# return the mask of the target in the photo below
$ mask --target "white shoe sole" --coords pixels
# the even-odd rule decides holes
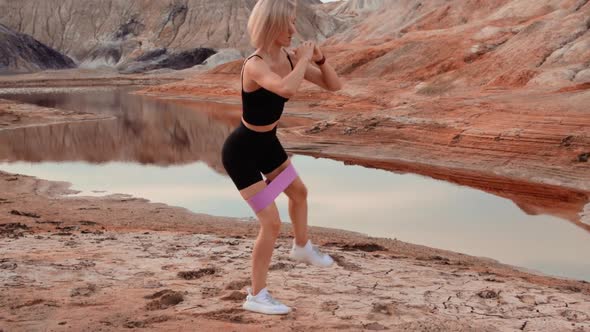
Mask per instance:
[[[260,305],[256,303],[247,301],[242,305],[243,309],[250,311],[264,314],[275,315],[280,315],[287,314],[292,310],[289,308],[282,310],[278,309],[274,309],[264,306]]]
[[[333,265],[334,261],[332,259],[332,262],[326,265],[320,264],[321,265],[311,263],[306,259],[297,257],[291,254],[288,255],[289,259],[290,259],[297,262],[304,263],[307,265],[310,265],[320,267],[329,267]]]

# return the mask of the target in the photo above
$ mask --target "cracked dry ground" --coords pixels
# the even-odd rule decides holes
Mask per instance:
[[[87,222],[86,225],[62,227],[56,225],[55,230],[36,234],[23,224],[9,228],[5,226],[0,244],[3,255],[0,265],[0,322],[6,331],[43,331],[78,330],[108,331],[130,328],[161,331],[195,328],[246,330],[379,330],[528,331],[584,331],[590,329],[590,297],[574,287],[561,290],[491,273],[472,271],[463,265],[438,256],[417,259],[386,254],[387,249],[376,245],[354,246],[327,243],[323,248],[337,259],[333,268],[323,269],[293,263],[286,259],[289,240],[284,237],[279,241],[274,255],[269,278],[270,289],[275,296],[296,309],[287,316],[266,316],[242,311],[241,306],[249,280],[249,259],[253,241],[244,237],[224,237],[200,234],[183,234],[160,231],[109,232]]]

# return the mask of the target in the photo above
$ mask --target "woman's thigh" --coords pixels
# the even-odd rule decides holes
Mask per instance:
[[[260,171],[264,174],[267,179],[271,180],[275,178],[278,173],[286,168],[290,162],[287,154],[277,137],[273,135],[273,137],[261,144],[258,155],[256,157],[256,162]]]
[[[251,139],[246,131],[242,128],[238,128],[228,136],[222,148],[222,161],[224,168],[239,191],[246,189],[259,182],[264,182],[255,157],[256,152],[255,147],[249,141]]]

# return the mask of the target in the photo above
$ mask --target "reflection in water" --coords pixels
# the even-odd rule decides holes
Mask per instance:
[[[106,190],[101,195],[112,193],[126,193],[208,214],[241,217],[254,216],[221,167],[220,150],[224,140],[239,120],[239,105],[162,101],[115,92],[111,94],[102,92],[102,97],[80,95],[61,96],[52,101],[50,96],[45,96],[42,101],[60,107],[65,105],[89,112],[111,112],[117,116],[116,120],[51,125],[0,131],[0,160],[7,162],[0,165],[2,170],[33,175],[41,178],[73,182],[73,188],[90,195],[95,190]],[[296,155],[292,158],[309,189],[310,224],[345,229],[493,258],[504,262],[555,274],[590,280],[590,263],[577,254],[590,250],[589,234],[558,218],[545,215],[527,215],[519,207],[532,214],[547,213],[568,218],[576,212],[585,197],[566,193],[544,194],[522,186],[505,196],[513,201],[468,188],[411,174],[403,175],[356,166],[345,166],[340,162]],[[289,220],[286,198],[282,195],[277,201],[283,222]],[[475,185],[485,191],[498,186],[490,181],[490,188]],[[467,178],[457,179],[450,177],[450,181],[465,183]],[[389,167],[392,171],[405,172],[409,170]],[[287,119],[281,126],[296,125]],[[366,166],[387,168],[384,164]]]
[[[550,215],[567,220],[584,230],[590,232],[590,224],[582,222],[580,213],[589,202],[590,193],[568,189],[553,185],[533,183],[519,180],[497,177],[479,172],[464,170],[454,170],[450,173],[448,169],[438,167],[401,162],[389,162],[370,160],[363,160],[346,157],[333,156],[332,159],[344,161],[346,164],[357,165],[394,172],[400,174],[410,173],[424,175],[432,178],[478,189],[510,200],[528,215]],[[308,153],[303,150],[303,154]]]
[[[161,165],[184,164],[201,160],[220,173],[225,173],[221,164],[220,150],[225,139],[239,122],[241,106],[208,102],[166,101],[130,94],[122,90],[107,90],[96,92],[69,94],[21,95],[3,95],[2,98],[11,98],[26,102],[48,105],[55,107],[92,113],[107,113],[115,115],[117,119],[90,122],[57,124],[0,132],[0,157],[7,161],[85,161],[97,163],[111,161],[125,161]],[[286,119],[280,121],[280,128],[299,124],[305,120]]]
[[[73,89],[74,93],[70,88],[64,89],[54,88],[56,91],[46,92],[37,92],[29,94],[1,94],[0,98],[16,100],[44,107],[56,108],[73,111],[105,114],[118,114],[122,108],[129,95],[128,92],[132,88],[122,88],[118,89],[106,88],[90,90],[81,89]]]
[[[161,165],[182,164],[199,161],[203,161],[218,172],[223,172],[219,152],[225,138],[231,130],[229,125],[219,121],[214,121],[205,113],[190,108],[132,95],[122,98],[119,91],[108,98],[98,98],[94,95],[90,98],[82,94],[80,99],[72,101],[68,98],[61,100],[62,96],[51,102],[47,102],[48,96],[42,99],[43,103],[57,105],[61,103],[67,106],[82,104],[87,105],[78,108],[86,112],[105,112],[103,105],[110,105],[117,119],[92,122],[70,123],[24,128],[7,132],[0,132],[0,156],[8,161],[86,161],[96,163],[112,161],[126,161]],[[94,101],[103,99],[102,103],[94,105]]]

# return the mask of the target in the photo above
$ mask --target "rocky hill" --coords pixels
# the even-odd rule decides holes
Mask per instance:
[[[147,53],[165,49],[170,53],[176,53],[203,47],[218,49],[233,48],[244,50],[249,48],[249,40],[246,29],[248,18],[256,0],[103,0],[26,0],[20,1],[0,0],[0,22],[21,33],[30,35],[51,47],[69,56],[82,66],[93,67],[102,65],[111,66],[123,64]],[[322,3],[318,0],[299,0],[298,29],[303,37],[323,40],[335,32],[340,26],[337,21],[319,7]]]
[[[590,3],[585,0],[434,0],[430,1],[406,0],[349,0],[323,4],[318,0],[300,0],[298,8],[298,29],[303,37],[321,41],[329,52],[331,60],[341,74],[353,77],[380,78],[398,87],[411,88],[424,95],[437,95],[457,89],[480,87],[485,89],[528,88],[572,88],[590,81]],[[256,0],[179,0],[99,0],[93,1],[49,0],[41,2],[30,0],[17,1],[0,0],[0,22],[19,32],[29,34],[51,47],[69,56],[82,67],[115,66],[123,72],[138,72],[160,68],[185,68],[200,63],[213,53],[200,48],[209,48],[232,55],[219,57],[229,61],[251,50],[246,30],[247,20]],[[175,59],[185,59],[188,51],[197,62],[178,65]]]
[[[68,57],[63,55],[29,36],[17,32],[1,24],[0,25],[0,74],[14,73],[47,69],[58,69],[71,68],[75,67],[74,61]]]
[[[427,1],[405,0],[393,1],[371,0],[349,0],[334,8],[330,13],[355,22],[327,40],[325,45],[332,45],[337,52],[337,64],[341,73],[367,77],[377,77],[405,84],[422,84],[417,89],[426,94],[443,92],[456,88],[482,86],[487,88],[538,87],[560,87],[590,82],[590,2],[585,0],[529,0],[494,0],[490,1],[468,0],[437,0]]]

